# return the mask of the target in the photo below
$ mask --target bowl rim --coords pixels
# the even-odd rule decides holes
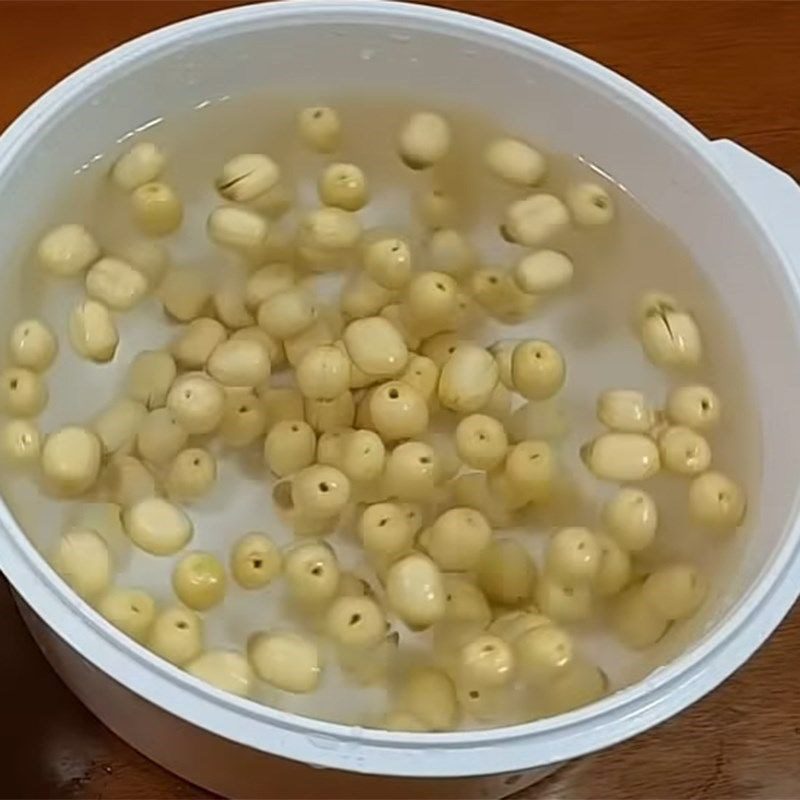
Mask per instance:
[[[504,728],[428,734],[384,731],[321,721],[268,707],[219,691],[161,659],[117,630],[62,582],[19,527],[5,503],[0,503],[0,563],[13,586],[46,624],[86,660],[142,698],[200,728],[257,750],[320,766],[391,776],[441,777],[482,775],[544,766],[612,745],[659,723],[696,701],[738,668],[771,633],[796,600],[800,583],[800,529],[797,497],[777,551],[744,597],[691,649],[644,679],[591,705],[562,715]],[[79,68],[40,97],[0,135],[0,174],[8,169],[33,132],[52,124],[94,84],[155,53],[232,27],[258,21],[284,24],[300,16],[354,23],[382,21],[464,34],[531,52],[591,83],[597,90],[624,96],[632,111],[669,132],[674,140],[689,151],[711,179],[740,205],[741,217],[774,262],[782,263],[780,252],[744,198],[722,172],[706,138],[677,113],[628,80],[585,57],[531,33],[468,14],[411,3],[365,0],[285,0],[222,10],[169,25],[125,43]],[[783,263],[797,317],[800,301],[797,280]]]

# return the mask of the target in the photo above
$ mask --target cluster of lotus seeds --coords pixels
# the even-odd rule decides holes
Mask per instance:
[[[355,163],[325,163],[317,180],[320,207],[300,214],[289,258],[274,258],[275,218],[286,211],[291,195],[280,166],[266,154],[240,154],[221,166],[214,186],[224,202],[208,216],[207,235],[212,245],[237,255],[247,271],[241,283],[213,286],[202,276],[172,263],[162,241],[183,225],[183,200],[168,180],[169,160],[157,145],[141,141],[119,157],[108,176],[143,238],[125,249],[107,251],[83,224],[62,224],[42,236],[36,258],[53,280],[83,281],[85,292],[62,332],[35,318],[16,323],[8,338],[8,366],[0,373],[1,451],[14,468],[35,470],[45,491],[59,498],[100,498],[119,505],[121,524],[132,545],[156,557],[174,557],[171,604],[162,607],[143,590],[116,586],[114,557],[101,532],[78,525],[65,530],[52,556],[53,566],[74,590],[124,633],[187,672],[226,691],[246,697],[257,679],[288,693],[313,692],[331,658],[356,682],[390,684],[389,708],[379,724],[391,729],[444,732],[466,719],[492,725],[558,712],[591,702],[609,690],[604,673],[583,654],[569,627],[600,612],[624,645],[642,649],[661,639],[670,624],[693,615],[705,598],[708,581],[694,565],[676,561],[643,573],[635,562],[657,537],[658,510],[653,497],[637,485],[664,469],[686,480],[688,512],[699,527],[730,532],[742,522],[746,505],[742,488],[713,466],[709,437],[720,417],[721,401],[710,387],[690,382],[675,386],[660,407],[634,389],[607,390],[596,401],[602,432],[580,452],[596,479],[620,485],[594,527],[564,527],[552,532],[539,565],[519,539],[496,534],[530,508],[546,507],[561,476],[556,446],[546,440],[513,438],[506,424],[513,400],[544,401],[557,395],[567,379],[567,360],[554,343],[533,338],[506,339],[484,346],[472,334],[480,317],[518,323],[530,318],[539,297],[567,289],[577,266],[552,244],[566,228],[591,229],[614,223],[614,198],[595,182],[572,185],[562,198],[539,189],[549,167],[543,153],[519,139],[496,138],[484,150],[485,169],[519,193],[496,222],[501,236],[520,247],[517,261],[507,270],[485,267],[465,233],[453,226],[455,199],[435,189],[418,201],[417,213],[427,232],[423,247],[402,236],[370,236],[357,216],[375,193],[368,176]],[[180,327],[169,348],[136,354],[120,399],[85,424],[41,432],[35,420],[48,403],[47,373],[65,340],[82,359],[102,364],[115,358],[119,341],[117,317],[153,297]],[[214,490],[220,451],[260,448],[273,485],[264,492],[296,540],[283,548],[267,532],[248,532],[231,543],[227,564],[212,553],[189,550],[195,529],[190,505]],[[224,602],[230,584],[252,592],[280,584],[308,624],[265,630],[251,636],[240,651],[205,648],[203,614]],[[651,363],[680,375],[696,369],[704,357],[698,322],[674,297],[653,293],[640,299],[635,326]],[[397,155],[411,171],[428,171],[448,156],[455,133],[441,114],[419,111],[398,131]],[[344,127],[335,108],[303,109],[296,128],[302,145],[325,157],[339,149]],[[402,635],[429,632],[428,660],[400,677],[391,672]],[[315,295],[312,276],[356,264],[335,307]],[[363,553],[365,569],[348,569],[327,536],[347,526]],[[433,428],[443,418],[450,432]]]

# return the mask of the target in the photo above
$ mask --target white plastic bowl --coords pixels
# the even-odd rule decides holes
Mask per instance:
[[[560,717],[509,728],[429,735],[352,728],[303,718],[241,700],[210,688],[134,645],[58,581],[4,506],[0,510],[0,566],[28,607],[26,618],[51,662],[74,691],[122,738],[187,779],[226,794],[261,796],[307,779],[307,768],[266,757],[268,753],[306,764],[380,776],[454,778],[515,772],[516,789],[551,765],[606,747],[660,723],[713,689],[752,654],[792,606],[800,586],[800,528],[797,511],[800,441],[796,410],[800,405],[800,191],[792,179],[730,142],[710,142],[680,117],[634,85],[593,62],[537,37],[489,21],[417,5],[301,0],[224,11],[171,26],[123,46],[80,69],[37,101],[0,137],[0,263],[11,263],[20,237],[47,199],[58,163],[81,164],[121,134],[151,119],[217,96],[242,94],[272,83],[288,91],[300,86],[337,89],[413,93],[421,102],[476,106],[514,130],[532,130],[564,151],[582,154],[614,176],[685,242],[736,322],[755,390],[763,447],[762,493],[751,505],[757,520],[738,574],[732,578],[731,602],[721,604],[705,635],[672,663],[598,703]],[[449,794],[489,796],[502,794],[504,782],[497,779],[471,785],[422,783],[411,790],[419,796]],[[338,775],[319,781],[330,793],[383,794],[382,783]],[[13,276],[5,274],[0,302],[8,313],[14,304]]]

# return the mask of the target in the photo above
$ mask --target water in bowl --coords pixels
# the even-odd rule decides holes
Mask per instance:
[[[658,502],[662,522],[656,543],[637,560],[642,571],[669,558],[688,558],[708,572],[713,590],[700,615],[672,628],[663,640],[642,654],[619,646],[601,623],[603,614],[572,629],[584,648],[609,676],[612,691],[643,677],[693,643],[730,602],[728,581],[741,555],[740,543],[754,528],[760,466],[759,435],[735,325],[676,232],[665,229],[614,178],[579,154],[559,152],[559,141],[539,142],[535,130],[510,130],[472,110],[444,108],[455,132],[452,151],[441,165],[423,173],[407,170],[396,155],[397,130],[415,106],[412,100],[395,97],[289,97],[268,93],[211,101],[170,118],[146,121],[85,164],[66,165],[63,174],[53,176],[53,202],[34,223],[38,230],[67,221],[87,224],[108,251],[138,237],[122,195],[107,183],[107,171],[116,156],[137,140],[155,141],[170,157],[164,178],[178,190],[187,210],[181,231],[165,240],[175,262],[228,281],[243,272],[236,258],[210,245],[205,233],[206,215],[220,202],[212,183],[226,159],[243,152],[265,152],[278,162],[296,200],[279,225],[290,234],[302,212],[317,206],[316,177],[332,161],[353,161],[365,170],[373,199],[359,215],[365,228],[388,227],[419,245],[427,233],[415,213],[415,197],[436,187],[457,199],[461,226],[488,265],[510,266],[522,250],[499,237],[497,227],[504,205],[523,194],[488,175],[481,154],[496,134],[519,136],[548,152],[549,169],[541,189],[559,194],[574,180],[598,180],[612,193],[617,210],[615,223],[605,228],[572,230],[552,244],[573,257],[576,276],[569,290],[543,302],[526,323],[513,327],[492,323],[480,334],[486,343],[505,337],[533,336],[556,342],[567,360],[567,383],[553,405],[568,423],[557,447],[571,484],[570,501],[532,518],[524,528],[509,532],[540,558],[547,533],[556,525],[599,525],[599,507],[615,488],[595,481],[578,458],[579,446],[601,431],[593,410],[598,393],[611,388],[637,388],[661,406],[669,388],[684,381],[649,364],[631,326],[632,308],[641,293],[655,288],[674,294],[693,312],[704,334],[707,358],[690,380],[714,386],[724,405],[723,423],[712,433],[714,464],[741,480],[751,499],[747,522],[732,538],[710,538],[690,522],[686,508],[686,479],[661,474],[646,485]],[[84,424],[120,393],[127,365],[138,351],[167,345],[178,329],[152,298],[119,318],[120,346],[113,363],[100,366],[78,359],[64,337],[57,361],[46,377],[52,399],[40,420],[43,432],[67,423]],[[190,548],[212,551],[227,563],[231,542],[249,530],[263,530],[287,546],[293,538],[271,510],[268,476],[260,461],[260,445],[251,452],[220,456],[218,484],[210,495],[188,509],[197,529]],[[279,581],[263,591],[247,592],[231,583],[225,603],[205,614],[208,646],[242,648],[251,632],[292,623],[314,628],[288,611]],[[318,692],[296,697],[258,683],[254,699],[297,713],[352,724],[367,723],[386,708],[386,689],[354,687],[331,665]],[[3,495],[32,542],[46,555],[69,521],[106,519],[109,509],[80,501],[67,503],[45,499],[36,481],[4,468],[0,474]],[[47,318],[63,338],[70,306],[82,295],[82,283],[47,280],[36,267],[32,250],[20,254],[17,314]],[[162,605],[174,602],[169,576],[177,557],[158,558],[134,549],[119,530],[113,543],[119,567],[118,584],[148,589]],[[336,106],[344,122],[344,145],[333,157],[311,153],[298,142],[294,118],[301,107],[318,102]],[[345,564],[362,562],[349,525],[331,538]],[[402,651],[412,660],[427,646],[430,634],[413,634],[399,625]],[[514,417],[517,430],[526,426],[524,407]],[[323,282],[333,292],[336,278]]]

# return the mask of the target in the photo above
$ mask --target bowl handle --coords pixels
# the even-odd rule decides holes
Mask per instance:
[[[732,141],[723,139],[711,142],[712,154],[717,163],[727,176],[745,202],[757,216],[760,222],[772,236],[775,244],[794,267],[795,274],[800,276],[800,184],[791,176]]]

